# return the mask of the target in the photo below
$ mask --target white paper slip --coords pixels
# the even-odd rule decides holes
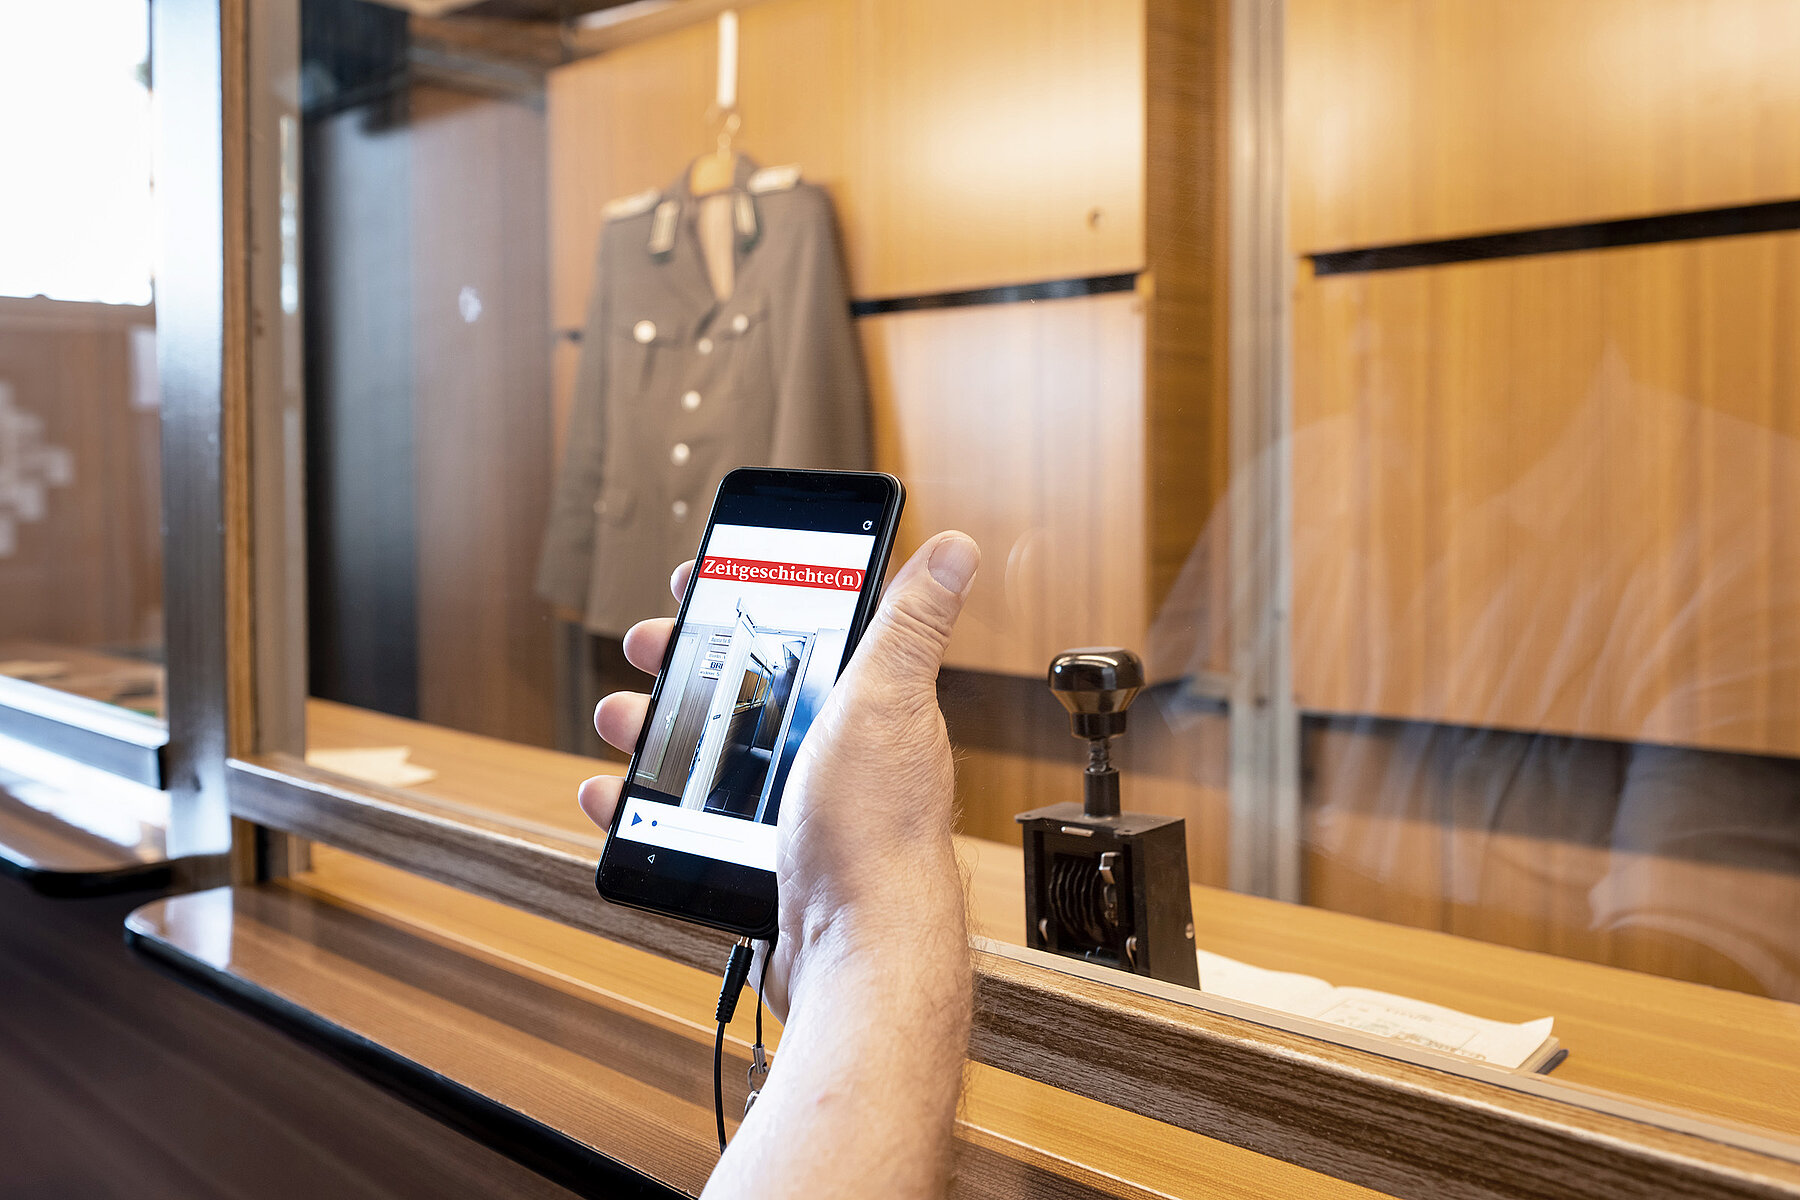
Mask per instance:
[[[309,765],[380,785],[399,788],[413,787],[434,780],[438,775],[434,770],[407,762],[411,747],[403,746],[369,748],[309,750],[304,758]]]
[[[1201,950],[1197,954],[1202,991],[1227,998],[1507,1068],[1533,1070],[1554,1056],[1558,1043],[1552,1035],[1553,1018],[1548,1017],[1517,1023],[1495,1021],[1449,1008],[1370,989],[1334,986],[1324,980],[1301,974],[1264,969]]]
[[[15,660],[0,661],[0,674],[28,681],[41,681],[55,679],[67,674],[68,670],[67,664],[55,661]]]

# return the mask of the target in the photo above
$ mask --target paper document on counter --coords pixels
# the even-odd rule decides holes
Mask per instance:
[[[1510,1069],[1536,1070],[1555,1056],[1559,1042],[1552,1035],[1553,1017],[1517,1023],[1494,1021],[1449,1008],[1370,989],[1336,986],[1312,976],[1260,968],[1205,951],[1196,951],[1203,992]]]
[[[395,788],[410,788],[435,780],[437,771],[407,761],[411,748],[404,746],[309,750],[304,757],[308,765],[356,778],[362,781]]]

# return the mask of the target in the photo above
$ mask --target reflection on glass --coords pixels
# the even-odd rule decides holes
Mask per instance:
[[[52,687],[159,717],[162,711],[162,584],[159,464],[159,402],[151,289],[151,139],[146,0],[81,0],[67,4],[7,6],[0,17],[0,268],[0,676]]]
[[[1125,646],[1143,655],[1146,683],[1110,753],[1124,811],[1182,819],[1201,989],[1399,1052],[1459,1056],[1800,1134],[1767,1100],[1800,1080],[1800,654],[1793,355],[1800,233],[1316,273],[1313,254],[1619,216],[1620,196],[1527,195],[1480,159],[1494,114],[1405,104],[1379,21],[1346,40],[1330,32],[1339,0],[1291,2],[1288,187],[1293,288],[1290,438],[1234,459],[1227,326],[1224,81],[1188,66],[1219,61],[1208,6],[1161,4],[1147,53],[1141,15],[1089,4],[787,1],[741,12],[735,93],[721,109],[711,25],[635,27],[627,15],[559,29],[554,66],[482,27],[341,0],[307,0],[303,134],[312,756],[317,764],[548,840],[598,845],[571,797],[603,751],[587,722],[600,693],[648,683],[624,663],[618,638],[633,619],[673,611],[666,573],[694,549],[718,475],[740,462],[879,467],[909,486],[900,554],[943,527],[968,530],[985,557],[939,684],[954,743],[976,932],[1029,945],[1018,813],[1081,799],[1090,750],[1044,682],[1053,655],[1078,646]],[[1288,742],[1302,807],[1279,852],[1298,865],[1301,906],[1234,893],[1233,792],[1262,761],[1231,760],[1276,687],[1302,714]],[[805,649],[748,613],[734,642],[736,746],[759,746]],[[650,771],[676,761],[694,804],[752,809],[754,792],[677,712],[652,730]],[[1143,865],[1095,857],[1058,875],[1112,963],[1134,963],[1122,925]],[[1601,57],[1623,51],[1549,0],[1519,34]],[[1434,188],[1393,145],[1416,134],[1457,167],[1462,207],[1432,211]],[[1472,37],[1458,50],[1513,89],[1578,87],[1517,78],[1536,50]],[[1753,1069],[1719,1048],[1747,1028],[1760,1039]],[[1252,575],[1288,579],[1292,590],[1247,602]],[[1631,211],[1651,216],[1699,202],[1667,194]],[[1270,536],[1246,547],[1245,514]]]

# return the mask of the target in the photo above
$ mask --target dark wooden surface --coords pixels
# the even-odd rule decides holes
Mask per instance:
[[[163,1200],[314,1200],[444,1200],[455,1197],[566,1198],[571,1194],[249,1018],[226,1009],[132,959],[119,933],[126,913],[155,896],[147,892],[82,900],[51,900],[0,879],[0,1146],[0,1194],[11,1200]]]
[[[478,824],[465,810],[435,811],[412,793],[379,787],[382,801],[371,806],[366,792],[374,785],[356,785],[285,755],[267,755],[254,762],[231,763],[233,813],[238,817],[345,848],[488,898],[495,899],[631,945],[656,945],[658,953],[686,965],[716,970],[729,954],[730,935],[648,913],[594,902],[593,879],[599,854],[582,841],[508,829],[504,815]]]
[[[1771,1197],[1800,1195],[1800,1164],[1515,1091],[1109,987],[989,954],[977,954],[977,1008],[970,1056],[1137,1113],[1410,1200],[1498,1200],[1506,1198],[1633,1200],[1637,1197]],[[1070,1029],[1105,1030],[1106,1053],[1069,1053]]]
[[[45,894],[66,895],[164,886],[172,876],[163,827],[153,821],[124,816],[104,802],[49,789],[0,767],[0,873],[13,875]]]
[[[335,902],[316,889],[269,884],[174,897],[138,909],[128,924],[138,948],[208,990],[373,1069],[453,1122],[465,1123],[491,1144],[565,1179],[597,1158],[636,1168],[686,1192],[698,1193],[714,1165],[710,1031],[701,1023],[636,1001],[624,979],[608,980],[618,992],[584,988],[565,975],[548,975],[474,945],[456,945],[368,909]],[[1151,1197],[1162,1192],[1112,1178],[983,1129],[964,1126],[953,1196]],[[726,1112],[741,1112],[748,1061],[741,1038],[727,1043]],[[695,994],[692,1014],[703,1018],[710,998]],[[748,1024],[747,1003],[734,1029]]]
[[[1649,1175],[1699,1195],[1800,1195],[1800,1164],[1641,1123],[1626,1112],[1627,1096],[1786,1132],[1793,1118],[1784,1096],[1791,1009],[1771,1001],[1413,931],[1388,929],[1350,918],[1197,889],[1195,915],[1267,907],[1275,932],[1262,937],[1265,951],[1286,927],[1327,920],[1365,956],[1405,939],[1410,970],[1399,991],[1437,998],[1431,982],[1457,964],[1481,980],[1484,993],[1443,998],[1482,1011],[1533,979],[1557,979],[1559,988],[1513,1019],[1554,1012],[1585,1070],[1522,1091],[1095,984],[988,954],[977,957],[981,991],[973,1060],[1313,1170],[1331,1172],[1369,1187],[1410,1196],[1633,1195]],[[504,815],[479,823],[464,811],[434,811],[434,799],[347,782],[278,755],[234,765],[234,805],[240,815],[378,858],[492,899],[704,969],[714,969],[723,952],[699,931],[591,901],[592,840],[539,826],[508,829]],[[982,853],[1011,857],[971,871],[978,909],[991,919],[1017,906],[1016,850],[990,845]],[[1581,1170],[1548,1181],[1541,1173],[1550,1162],[1579,1163]],[[1103,1032],[1113,1050],[1097,1069],[1090,1039]],[[1740,1054],[1734,1030],[1749,1030],[1758,1045]],[[1324,973],[1342,982],[1360,978],[1340,963]],[[1515,1135],[1532,1148],[1529,1155],[1501,1151]],[[1755,1081],[1775,1079],[1774,1098]],[[1346,1108],[1344,1087],[1362,1098]],[[1647,1015],[1665,1000],[1674,1011]]]

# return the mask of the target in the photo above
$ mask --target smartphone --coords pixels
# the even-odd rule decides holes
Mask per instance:
[[[879,473],[741,468],[725,476],[715,499],[597,871],[596,888],[607,901],[664,913],[753,938],[769,937],[776,927],[776,826],[785,784],[803,740],[873,613],[905,500],[899,479]]]

